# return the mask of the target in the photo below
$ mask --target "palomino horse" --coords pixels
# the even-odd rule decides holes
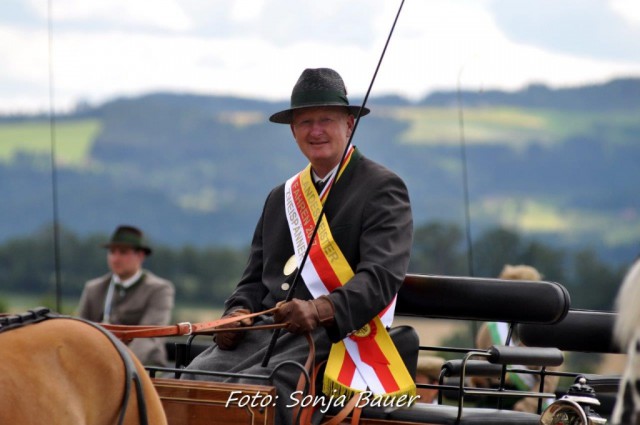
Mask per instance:
[[[167,425],[162,405],[149,377],[140,363],[122,343],[96,325],[70,317],[51,318],[46,309],[36,309],[25,315],[0,318],[0,424],[105,425]]]
[[[616,303],[619,311],[615,329],[615,336],[621,347],[626,348],[628,355],[627,364],[622,379],[612,420],[613,424],[640,424],[640,258],[633,265],[627,273],[618,294]]]

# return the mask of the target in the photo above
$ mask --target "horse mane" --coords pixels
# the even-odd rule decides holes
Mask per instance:
[[[614,332],[616,340],[620,343],[620,347],[624,349],[635,340],[636,332],[640,332],[640,308],[637,307],[640,305],[640,258],[631,266],[624,279],[616,299],[616,305],[618,312],[618,318],[616,322]]]

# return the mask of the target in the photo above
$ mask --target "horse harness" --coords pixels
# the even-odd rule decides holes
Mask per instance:
[[[12,315],[7,314],[0,315],[0,333],[24,326],[24,325],[36,323],[47,319],[47,314],[49,313],[49,309],[43,307],[39,307],[24,313]]]
[[[81,321],[97,329],[107,336],[119,353],[125,366],[126,384],[118,425],[122,425],[131,393],[132,380],[136,386],[140,420],[140,425],[148,425],[146,404],[143,395],[141,381],[130,354],[122,341],[126,341],[137,338],[199,334],[210,334],[219,331],[216,327],[263,314],[273,313],[274,309],[258,312],[236,317],[226,318],[196,324],[184,323],[168,326],[137,326],[105,324],[101,325],[81,318],[63,315],[52,312],[47,308],[39,307],[18,315],[0,316],[0,333],[6,331],[50,319],[63,318]],[[359,421],[361,410],[356,401],[358,397],[352,397],[350,401],[332,418],[322,425],[336,425],[340,423],[352,413],[351,423],[356,425]],[[315,365],[315,348],[313,340],[309,334],[305,334],[310,349],[308,357],[304,367],[309,373],[309,393],[315,397],[315,383],[322,364]],[[298,423],[303,424],[310,423],[314,408],[304,407],[293,414],[298,417]],[[269,325],[237,328],[225,328],[226,331],[235,330],[247,330],[270,329],[282,327],[286,324]],[[301,394],[305,386],[303,373],[298,382],[296,394]]]
[[[202,334],[209,335],[221,331],[246,331],[272,329],[277,329],[285,327],[286,323],[273,324],[234,328],[220,328],[220,326],[238,322],[246,318],[252,318],[262,315],[274,313],[277,307],[266,310],[233,317],[227,317],[207,322],[194,323],[184,322],[175,325],[163,326],[141,326],[102,324],[104,328],[121,340],[126,341],[137,338],[141,338],[165,336],[176,336]],[[309,345],[309,354],[303,368],[308,372],[308,376],[301,374],[297,386],[295,394],[302,394],[306,386],[304,381],[308,380],[308,394],[315,399],[315,386],[316,380],[324,363],[315,365],[315,345],[309,333],[303,334]],[[338,425],[352,413],[351,424],[356,425],[359,421],[362,408],[357,405],[357,397],[352,397],[348,403],[332,418],[321,425]],[[313,406],[300,407],[299,404],[294,410],[293,416],[298,419],[294,422],[304,425],[310,424],[314,409]]]
[[[132,358],[126,347],[121,341],[108,331],[101,326],[93,322],[81,318],[58,314],[44,307],[38,307],[27,312],[15,315],[8,315],[0,316],[0,333],[51,319],[57,319],[61,318],[75,320],[82,322],[89,325],[98,330],[109,339],[118,352],[123,362],[125,369],[125,390],[119,416],[118,425],[123,424],[131,392],[131,383],[135,383],[137,397],[140,425],[149,425],[148,421],[146,404],[143,393],[141,380]]]

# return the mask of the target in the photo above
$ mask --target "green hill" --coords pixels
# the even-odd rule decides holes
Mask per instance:
[[[462,223],[464,218],[462,166],[460,144],[462,129],[466,145],[471,218],[474,232],[498,223],[560,244],[591,245],[618,253],[635,251],[640,237],[640,207],[635,187],[639,177],[640,143],[640,79],[620,79],[603,85],[559,90],[533,86],[519,92],[462,93],[464,109],[459,110],[455,93],[437,93],[415,104],[396,97],[373,99],[369,105],[374,112],[359,124],[354,142],[366,155],[394,169],[408,183],[417,224],[434,219]],[[219,245],[230,244],[238,246],[248,244],[268,190],[305,166],[287,127],[268,123],[267,116],[287,104],[245,99],[161,93],[133,98],[123,98],[57,118],[55,130],[60,222],[79,234],[108,231],[121,222],[139,223],[156,240],[170,244]],[[0,117],[0,159],[1,199],[0,240],[30,232],[51,220],[50,128],[46,117]],[[464,117],[464,127],[460,127],[460,111]]]
[[[9,163],[19,155],[49,155],[51,150],[51,127],[48,121],[31,120],[24,122],[13,122],[0,124],[0,163]],[[100,130],[100,121],[96,119],[76,119],[62,122],[55,126],[56,155],[61,165],[68,167],[84,167],[91,158],[91,148],[97,134]]]

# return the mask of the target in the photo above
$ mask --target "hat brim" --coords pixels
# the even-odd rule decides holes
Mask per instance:
[[[141,246],[124,242],[117,242],[113,243],[107,243],[102,245],[103,248],[110,248],[114,246],[124,246],[143,251],[148,256],[152,254],[152,249],[146,246]]]
[[[281,111],[274,114],[270,116],[269,121],[276,123],[283,124],[292,124],[293,111],[301,109],[311,108],[316,107],[328,107],[326,106],[346,108],[355,116],[358,116],[359,111],[361,117],[366,115],[370,112],[369,108],[352,105],[347,105],[331,103],[321,104],[306,105],[292,108]]]

